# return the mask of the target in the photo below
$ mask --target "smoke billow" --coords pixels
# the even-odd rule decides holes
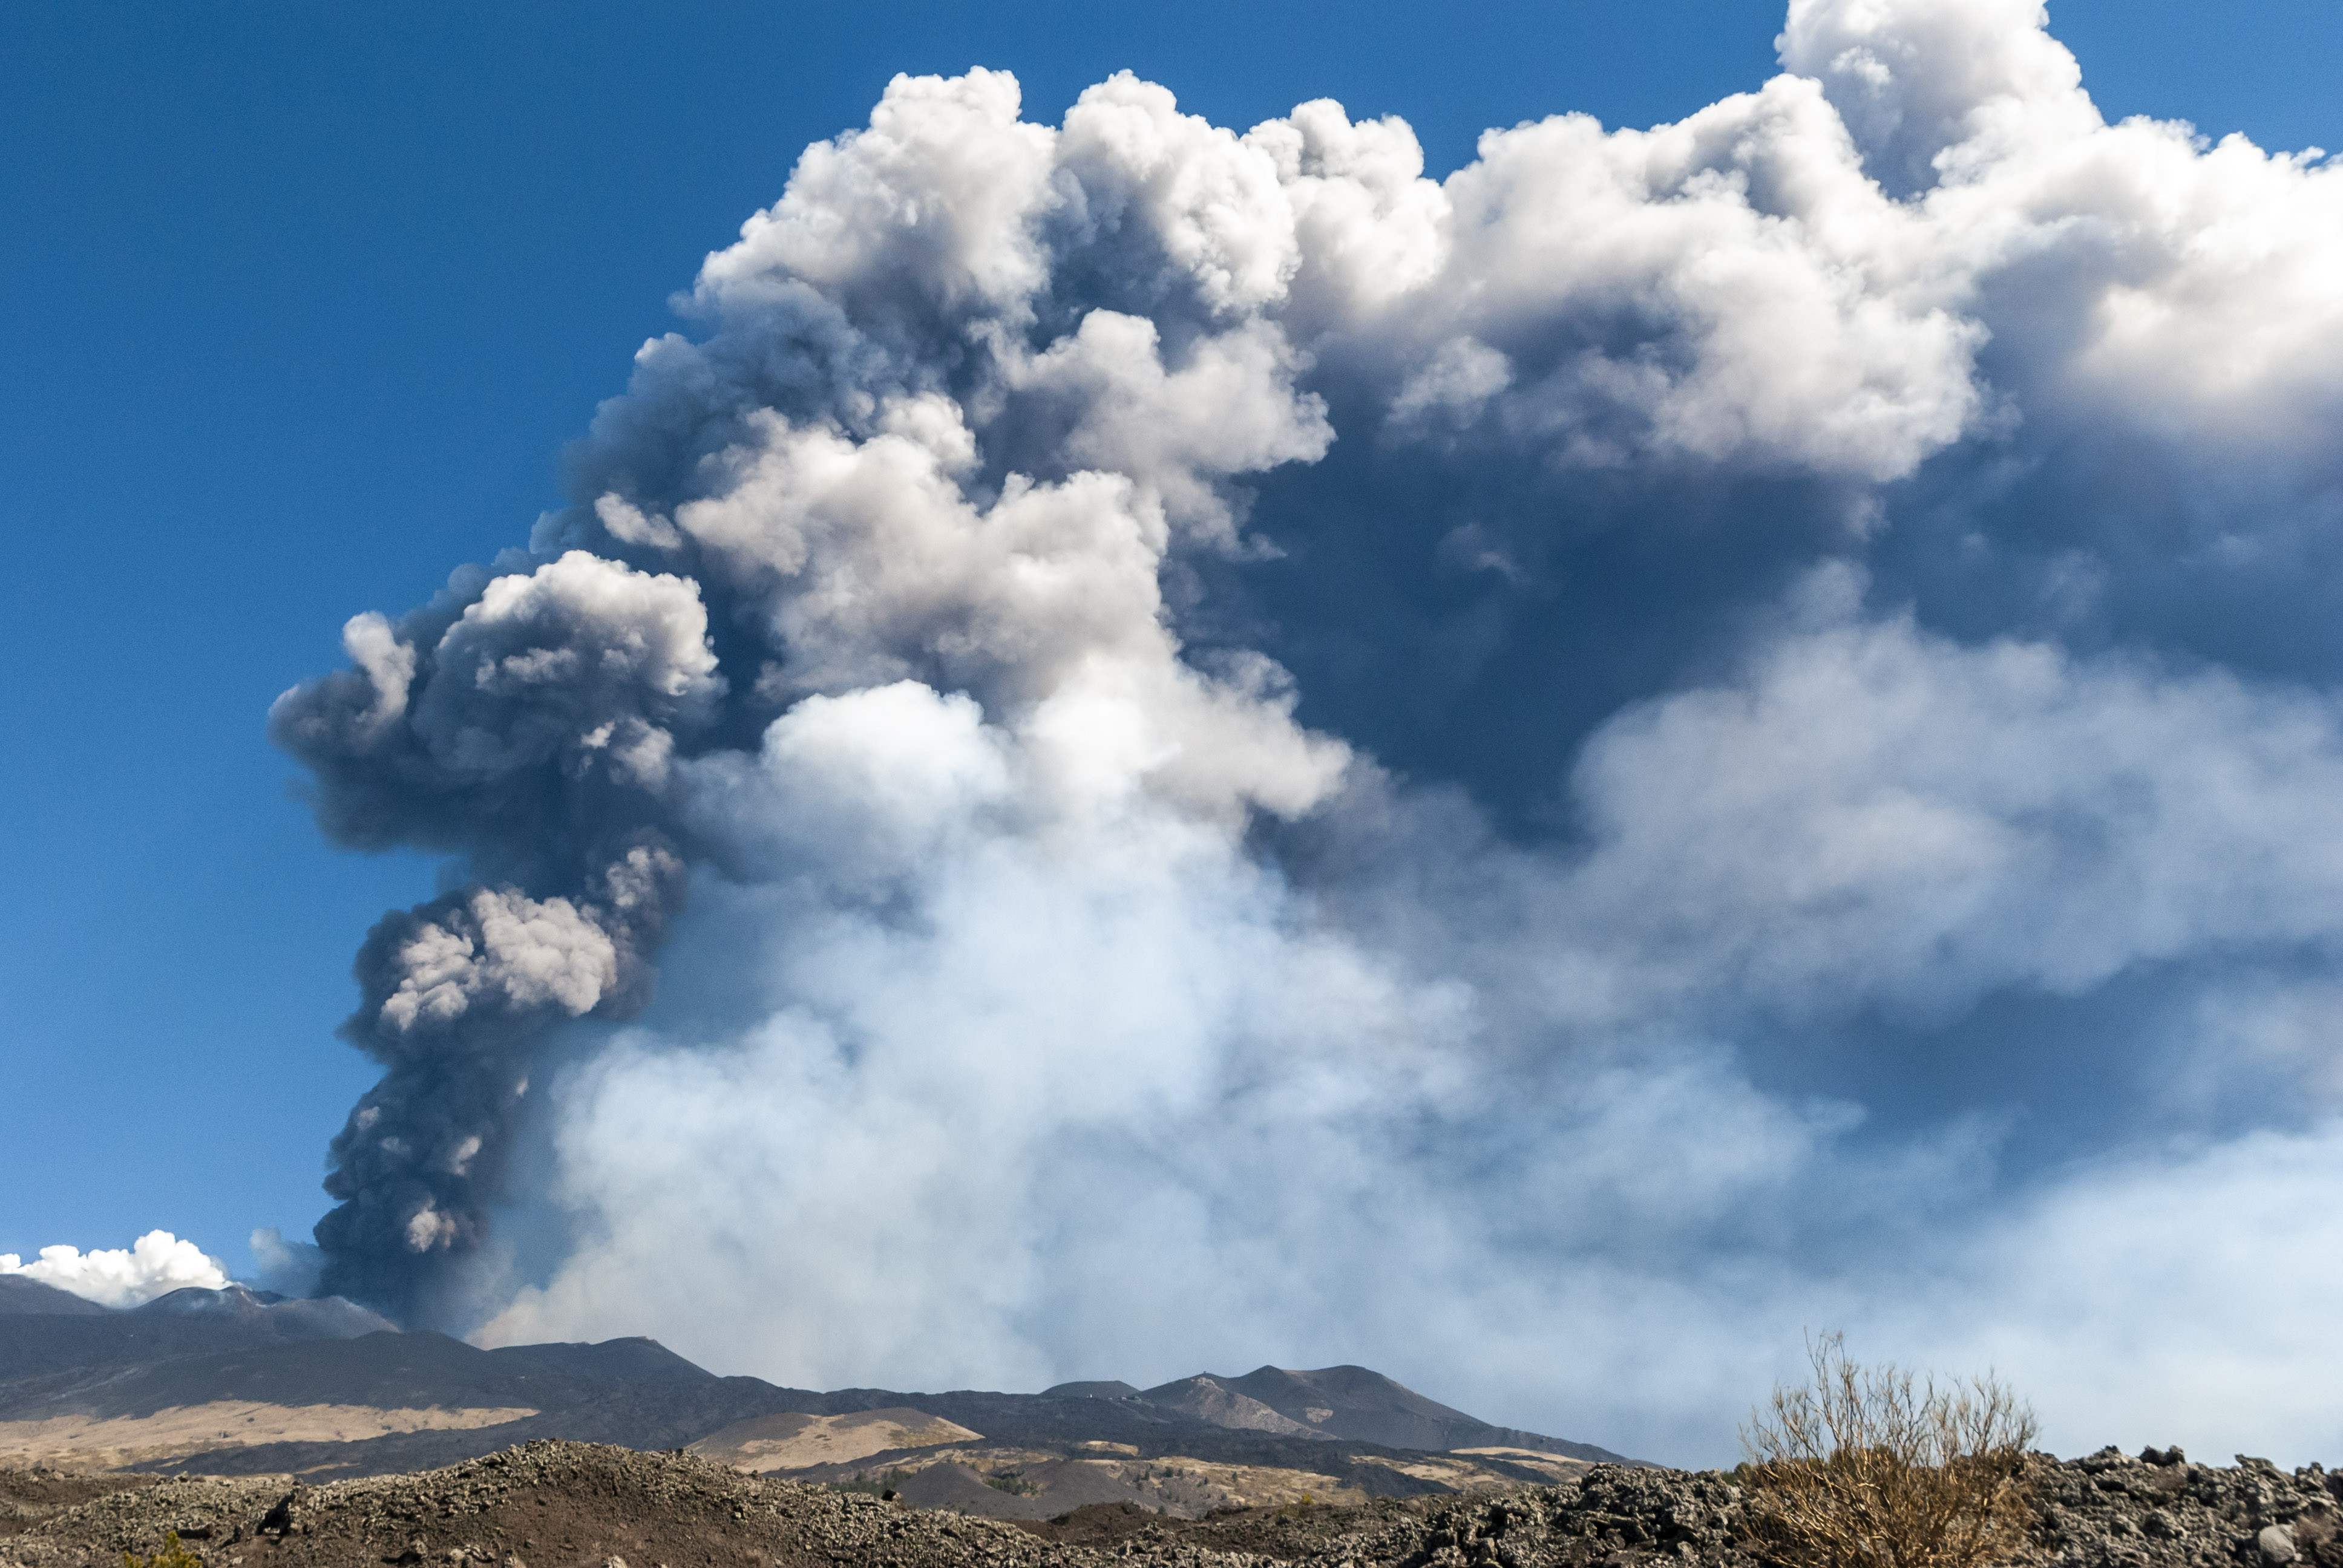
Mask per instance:
[[[662,934],[684,872],[656,823],[677,737],[708,722],[724,686],[706,641],[706,614],[693,584],[572,552],[520,572],[474,575],[395,628],[376,614],[353,618],[344,639],[357,667],[288,693],[271,713],[275,738],[318,772],[320,819],[337,839],[370,847],[407,841],[455,851],[498,878],[386,918],[369,936],[356,962],[363,1002],[342,1032],[387,1069],[334,1142],[327,1191],[341,1202],[317,1228],[325,1287],[414,1313],[436,1310],[434,1261],[468,1256],[486,1235],[480,1194],[496,1191],[514,1111],[527,1091],[531,1050],[552,1023],[593,1012],[619,1016],[638,1007],[650,982],[644,950]]]
[[[1649,132],[1567,116],[1484,136],[1476,163],[1435,184],[1407,126],[1313,102],[1239,136],[1125,75],[1088,90],[1056,127],[1024,122],[1011,77],[897,78],[864,128],[815,146],[687,297],[695,333],[653,340],[572,455],[573,504],[408,616],[349,622],[350,667],[287,692],[271,717],[337,841],[449,855],[463,885],[375,929],[346,1036],[386,1070],[334,1142],[321,1287],[496,1340],[653,1331],[692,1355],[800,1383],[1031,1382],[1258,1361],[1367,1360],[1500,1418],[1675,1457],[1709,1456],[1802,1324],[1843,1323],[1890,1353],[1994,1358],[2092,1443],[2120,1422],[2217,1445],[2248,1388],[2258,1443],[2316,1442],[2334,1391],[2304,1375],[2291,1308],[2265,1322],[2197,1276],[2280,1257],[2314,1300],[2343,1225],[2285,1195],[2334,1176],[2343,734],[2332,641],[2343,367],[2343,174],[2167,123],[2103,124],[2036,4],[1794,1],[1773,82]],[[2218,1378],[2138,1376],[2251,1322]]]

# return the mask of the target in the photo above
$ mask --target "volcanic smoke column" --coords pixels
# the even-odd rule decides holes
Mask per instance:
[[[551,1024],[589,1013],[621,1016],[646,1000],[652,974],[643,955],[660,938],[682,890],[682,866],[658,826],[676,736],[705,723],[723,689],[707,642],[705,612],[691,584],[572,552],[525,572],[462,578],[447,596],[393,626],[377,614],[357,617],[344,631],[355,668],[308,682],[280,698],[271,712],[272,737],[317,772],[318,819],[338,841],[368,849],[405,843],[466,856],[480,881],[379,922],[356,960],[362,1001],[341,1032],[387,1069],[333,1142],[327,1191],[342,1202],[317,1227],[327,1264],[320,1286],[418,1320],[438,1310],[446,1269],[484,1239],[483,1199],[496,1191],[534,1043]]]
[[[1434,184],[1406,126],[1312,102],[1238,136],[1125,75],[1088,90],[1058,127],[1027,124],[1006,75],[895,80],[865,128],[806,150],[779,199],[700,269],[683,335],[652,340],[572,456],[567,508],[413,614],[348,624],[350,668],[288,693],[274,718],[337,840],[455,856],[467,885],[377,929],[347,1035],[386,1068],[335,1144],[325,1288],[506,1341],[639,1333],[788,1383],[1041,1386],[1096,1366],[1316,1340],[1473,1390],[1536,1365],[1551,1396],[1694,1434],[1803,1323],[1884,1324],[1919,1360],[1991,1361],[1968,1335],[2058,1322],[2032,1369],[2093,1401],[2207,1375],[2198,1325],[2240,1308],[2222,1280],[2343,1249],[2311,1237],[2299,1171],[2332,1171],[2343,871],[2342,596],[2343,165],[2097,115],[2035,0],[1794,0],[1775,78],[1664,126],[1617,131],[1570,114],[1484,136],[1475,163]],[[502,1203],[561,1219],[568,1254],[498,1302],[469,1266]],[[2297,1409],[2301,1431],[2330,1431],[2332,1397],[2299,1376],[2331,1326],[2311,1313],[2240,1406],[2225,1362],[2205,1408]],[[576,1020],[642,1008],[660,941],[693,978],[555,1078],[548,1047]],[[1296,723],[1297,684],[1268,652],[1301,666],[1317,702],[1413,780]],[[547,1189],[505,1192],[521,1120],[547,1133]],[[2031,1121],[2040,1166],[2000,1168],[1998,1127]],[[2201,1139],[2207,1156],[2137,1156],[2150,1129]],[[1674,1366],[1673,1393],[1575,1369]],[[2105,1357],[2164,1333],[2160,1379]]]
[[[1122,78],[1089,93],[1061,131],[1022,123],[1013,79],[980,70],[954,80],[898,78],[867,130],[809,150],[782,199],[704,267],[694,303],[714,331],[646,344],[628,395],[606,406],[573,460],[578,504],[541,522],[529,549],[455,575],[445,595],[397,622],[360,615],[344,636],[354,666],[287,692],[272,714],[275,739],[315,772],[324,830],[360,849],[405,844],[463,858],[472,885],[381,922],[357,961],[363,1000],[343,1032],[387,1069],[334,1142],[323,1285],[416,1321],[454,1321],[463,1265],[482,1244],[538,1048],[566,1020],[639,1009],[690,863],[737,880],[790,880],[849,908],[897,908],[934,825],[972,811],[1009,834],[1163,835],[1233,857],[1253,816],[1312,811],[1348,766],[1348,749],[1294,726],[1291,681],[1262,657],[1223,648],[1208,673],[1182,658],[1158,579],[1172,552],[1235,553],[1245,498],[1230,477],[1322,454],[1332,437],[1321,399],[1295,387],[1306,363],[1270,316],[1298,264],[1294,219],[1272,156],[1176,110],[1168,92]],[[1411,137],[1375,126],[1365,133],[1403,185],[1421,170]],[[865,777],[839,816],[833,784]],[[1167,158],[1202,178],[1165,183]]]
[[[1434,185],[1408,127],[1314,102],[1240,136],[1179,112],[1169,91],[1122,75],[1088,90],[1056,128],[1023,122],[1014,79],[980,69],[953,79],[897,77],[864,129],[806,150],[779,200],[705,263],[688,307],[705,336],[654,339],[571,457],[571,506],[541,520],[530,541],[397,622],[364,614],[345,631],[352,665],[280,699],[272,733],[315,773],[324,830],[360,849],[402,844],[460,858],[470,885],[381,923],[358,957],[362,1000],[344,1033],[387,1068],[334,1144],[323,1284],[412,1321],[455,1321],[463,1266],[482,1243],[540,1047],[567,1020],[639,1009],[688,874],[810,890],[819,904],[916,919],[950,849],[1128,869],[1135,885],[1259,886],[1268,927],[1304,936],[1255,829],[1312,815],[1368,775],[1341,741],[1301,729],[1288,672],[1232,635],[1193,654],[1179,613],[1262,548],[1246,534],[1250,476],[1327,457],[1339,406],[1411,494],[1486,491],[1489,504],[1441,558],[1537,560],[1557,474],[1743,470],[1810,487],[1831,539],[1850,493],[1907,475],[1973,417],[1975,332],[1901,256],[1919,220],[1880,195],[1815,85],[1786,78],[1670,131],[1665,158],[1572,117],[1491,140],[1475,168]],[[1368,1014],[1402,1056],[1449,1048],[1447,990],[1377,984],[1295,1008],[1297,1015]],[[1296,1060],[1231,1022],[1194,1042],[1202,1062]],[[1451,525],[1337,497],[1374,528]],[[1359,977],[1403,972],[1380,954],[1333,966]],[[1798,177],[1731,173],[1752,159]]]

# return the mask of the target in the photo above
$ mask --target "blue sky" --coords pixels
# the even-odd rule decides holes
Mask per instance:
[[[390,14],[288,5],[14,5],[0,21],[0,299],[11,377],[0,509],[9,538],[0,771],[10,892],[0,926],[0,1072],[13,1131],[0,1145],[0,1251],[121,1245],[155,1226],[193,1237],[242,1271],[253,1226],[305,1233],[327,1203],[318,1187],[326,1142],[377,1070],[332,1035],[355,1000],[350,953],[379,914],[440,891],[437,861],[410,849],[369,858],[329,848],[290,791],[301,774],[263,734],[270,700],[338,662],[345,618],[423,601],[454,566],[524,541],[538,514],[564,504],[559,454],[626,381],[636,346],[675,325],[666,301],[780,188],[805,145],[864,121],[892,74],[1006,67],[1023,82],[1026,118],[1053,123],[1083,87],[1122,67],[1173,88],[1185,110],[1240,129],[1318,95],[1413,125],[1435,176],[1467,162],[1480,129],[1580,109],[1615,127],[1674,119],[1770,76],[1779,14],[1765,4],[1634,6],[1487,5],[1463,16],[1403,6],[707,5],[660,15],[638,7],[412,7]],[[2343,18],[2335,5],[2158,4],[2056,4],[2051,20],[2107,118],[2144,112],[2285,149],[2343,143],[2332,95]],[[1278,647],[1303,680],[1305,722],[1330,723],[1407,763],[1412,719],[1348,722],[1332,655]],[[1569,757],[1498,752],[1458,773],[1503,809],[1532,809]],[[1909,1092],[1915,1071],[1871,1054],[1848,1070],[1883,1104]],[[2001,1042],[2065,1029],[2051,1006],[1994,1033]],[[1805,1062],[1773,1087],[1805,1094],[1836,1070]]]

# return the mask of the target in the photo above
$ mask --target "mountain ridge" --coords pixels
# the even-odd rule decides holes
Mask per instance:
[[[965,1432],[994,1455],[1026,1450],[1052,1462],[1110,1451],[1142,1461],[1181,1456],[1230,1467],[1342,1474],[1362,1493],[1443,1489],[1417,1473],[1429,1447],[1534,1450],[1566,1462],[1624,1461],[1605,1449],[1486,1424],[1360,1366],[1292,1372],[1266,1366],[1235,1379],[1204,1373],[1145,1391],[1116,1381],[1061,1384],[1036,1394],[976,1390],[916,1392],[874,1388],[810,1391],[709,1372],[649,1338],[482,1348],[436,1332],[400,1332],[364,1309],[337,1299],[297,1301],[236,1286],[179,1291],[135,1309],[40,1305],[64,1292],[15,1292],[0,1317],[0,1451],[32,1456],[81,1443],[116,1465],[179,1473],[377,1474],[460,1462],[521,1442],[557,1437],[649,1450],[688,1446],[729,1427],[789,1414],[827,1420],[907,1411]],[[1472,1460],[1473,1473],[1504,1477],[1522,1465],[1496,1454]]]

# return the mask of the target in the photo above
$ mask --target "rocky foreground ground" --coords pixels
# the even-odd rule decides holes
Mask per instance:
[[[490,1564],[502,1568],[686,1568],[689,1565],[909,1568],[1256,1568],[1275,1562],[1322,1568],[1632,1568],[1660,1562],[1755,1567],[1740,1492],[1729,1474],[1599,1466],[1576,1483],[1491,1493],[1234,1511],[1195,1521],[1170,1520],[1125,1504],[1086,1508],[1055,1520],[1011,1524],[909,1507],[866,1493],[744,1475],[693,1455],[544,1441],[434,1472],[300,1486],[262,1478],[204,1479],[69,1475],[54,1471],[0,1471],[0,1564],[7,1568],[81,1568],[157,1552],[171,1531],[209,1568],[303,1568]],[[2081,1461],[2036,1462],[2034,1562],[2060,1568],[2162,1568],[2218,1563],[2238,1568],[2343,1568],[2343,1480],[2315,1465],[2288,1473],[2260,1459],[2217,1468],[2150,1449],[2137,1458],[2108,1450]]]

